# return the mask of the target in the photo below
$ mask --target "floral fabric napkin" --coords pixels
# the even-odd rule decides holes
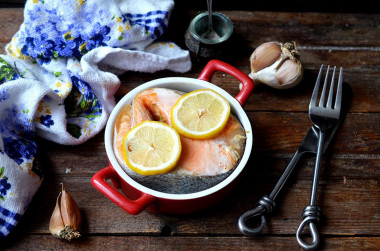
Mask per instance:
[[[171,10],[174,4],[172,0],[64,0],[60,1],[48,0],[28,0],[25,6],[23,23],[6,48],[7,55],[0,55],[0,239],[6,236],[10,233],[26,210],[32,198],[40,186],[43,175],[36,159],[38,148],[34,138],[38,136],[61,144],[72,145],[83,143],[103,129],[109,115],[115,104],[114,95],[120,85],[117,75],[129,70],[147,72],[153,72],[166,69],[178,72],[186,72],[192,67],[188,51],[183,50],[173,43],[166,41],[159,41],[167,29]]]

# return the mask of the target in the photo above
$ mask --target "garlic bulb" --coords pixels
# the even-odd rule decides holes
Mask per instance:
[[[79,229],[82,221],[80,211],[77,205],[73,199],[66,191],[62,184],[62,189],[57,199],[56,205],[50,220],[49,229],[50,233],[56,237],[64,239],[69,240],[80,237]]]
[[[256,84],[265,84],[277,89],[285,89],[290,88],[298,84],[302,80],[303,74],[303,68],[301,63],[299,60],[299,54],[296,48],[295,42],[290,42],[283,44],[280,42],[268,42],[257,47],[250,57],[251,72],[248,76],[255,81]]]

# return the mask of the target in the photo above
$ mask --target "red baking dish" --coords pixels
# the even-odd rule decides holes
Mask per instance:
[[[139,86],[128,93],[120,100],[112,112],[107,123],[105,131],[105,146],[110,165],[96,173],[91,180],[93,186],[121,208],[131,214],[137,214],[146,209],[148,211],[166,214],[187,214],[199,211],[207,208],[215,204],[225,197],[230,191],[245,167],[250,156],[252,148],[252,131],[250,122],[242,107],[254,88],[254,83],[246,74],[234,67],[228,64],[218,60],[211,60],[206,66],[200,75],[198,79],[179,77],[162,78],[150,81]],[[140,184],[127,175],[118,162],[113,151],[113,129],[118,113],[125,104],[130,104],[137,93],[152,87],[159,87],[175,89],[180,91],[189,92],[198,89],[213,89],[223,96],[229,101],[231,108],[231,112],[238,118],[245,130],[246,134],[246,143],[244,153],[238,165],[230,175],[218,184],[208,189],[198,192],[186,194],[172,194],[155,191]],[[232,97],[228,92],[209,82],[216,71],[220,71],[232,75],[242,83],[242,88],[236,97]],[[112,186],[108,181],[112,181]]]

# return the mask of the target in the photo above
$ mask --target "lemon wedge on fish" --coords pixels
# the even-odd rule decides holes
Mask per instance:
[[[188,93],[182,96],[172,108],[171,111],[171,121],[174,128],[182,135],[186,137],[198,139],[205,139],[214,137],[222,131],[228,120],[230,113],[230,106],[228,101],[222,96],[216,92],[210,89],[200,89]]]
[[[179,134],[174,128],[164,123],[156,121],[144,121],[131,129],[125,136],[123,140],[123,151],[126,163],[132,170],[142,175],[152,175],[166,173],[176,166],[180,156],[182,148]]]

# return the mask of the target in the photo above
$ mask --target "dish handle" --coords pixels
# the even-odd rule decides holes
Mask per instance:
[[[112,166],[109,166],[99,171],[92,177],[91,182],[94,187],[103,194],[107,197],[122,209],[128,213],[134,215],[139,213],[148,207],[156,202],[156,198],[148,194],[141,193],[140,197],[134,200],[129,198],[118,190],[120,188],[119,177],[117,173],[114,170]],[[111,179],[112,183],[112,186],[106,181]]]
[[[235,98],[237,99],[241,106],[243,106],[251,93],[254,89],[255,85],[254,81],[247,75],[243,72],[236,68],[226,63],[219,60],[214,59],[214,60],[209,61],[199,76],[198,79],[210,82],[213,75],[216,71],[221,71],[228,74],[233,76],[241,82],[243,86],[241,90]]]

